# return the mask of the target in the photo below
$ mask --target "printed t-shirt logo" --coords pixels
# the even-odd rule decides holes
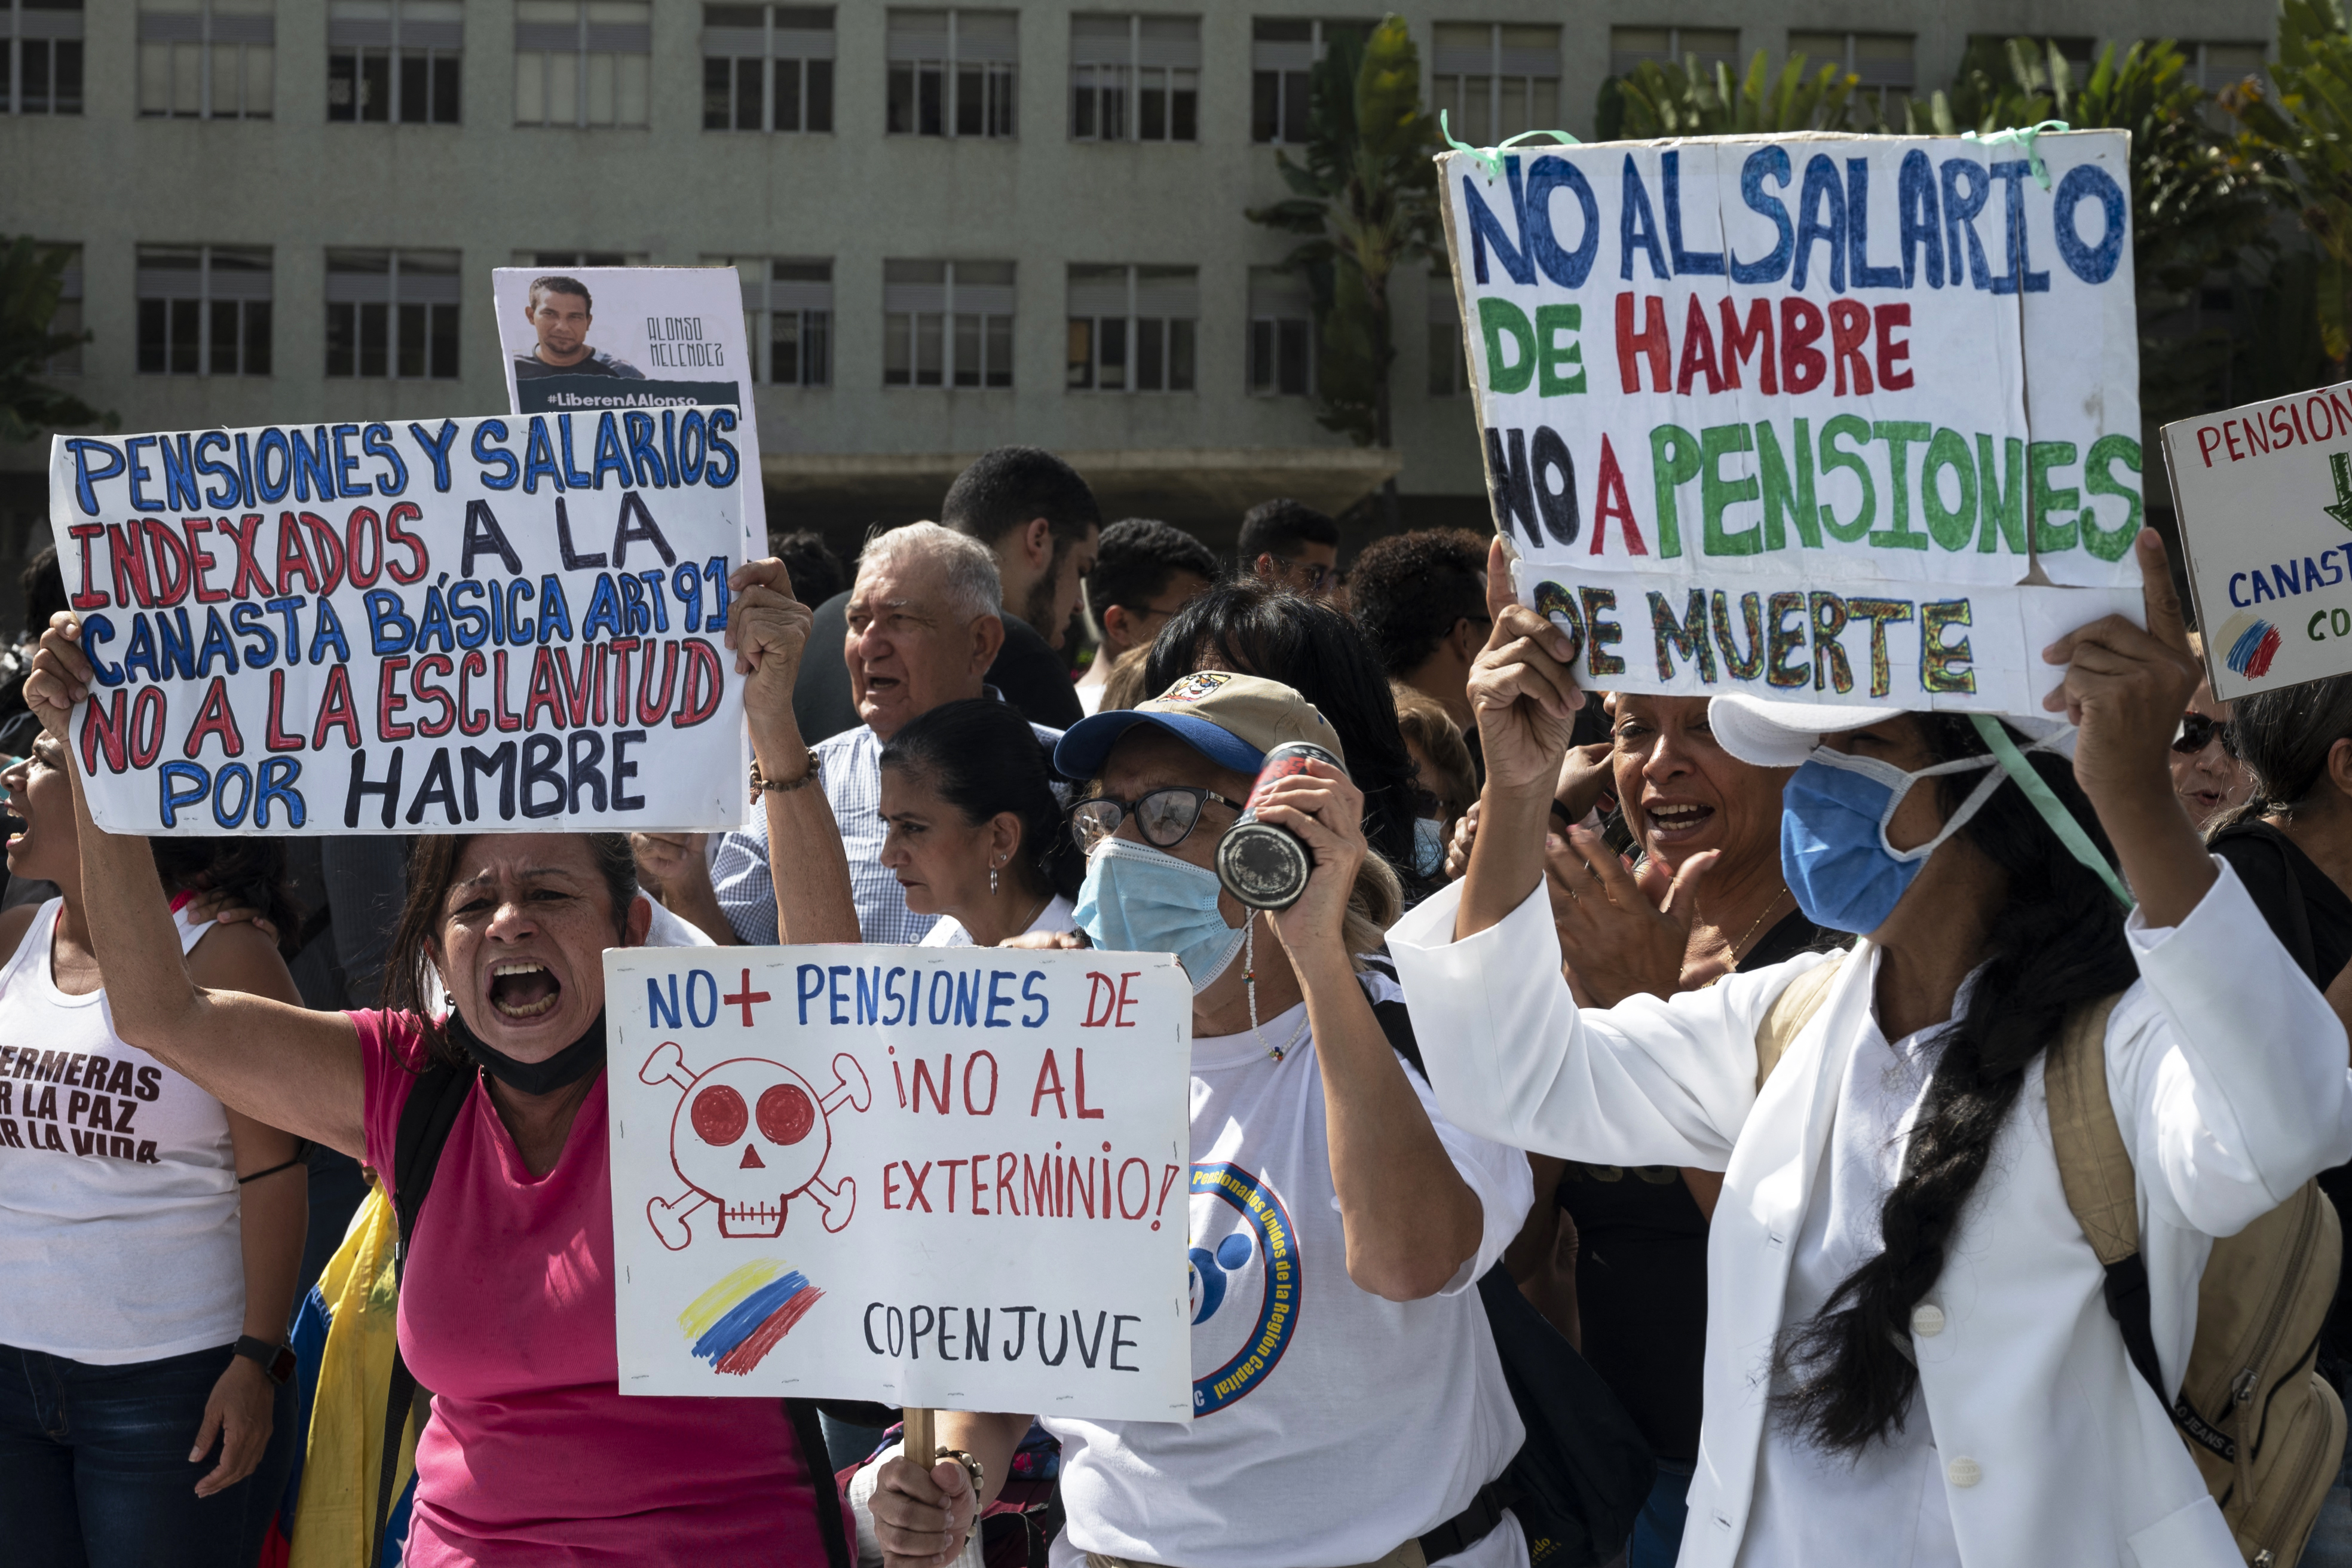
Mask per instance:
[[[1233,679],[1230,673],[1212,671],[1189,675],[1171,686],[1158,700],[1170,702],[1194,702],[1212,695]]]
[[[1202,1163],[1192,1168],[1191,1194],[1230,1206],[1242,1224],[1211,1246],[1197,1245],[1191,1249],[1195,1363],[1223,1352],[1214,1370],[1194,1379],[1193,1399],[1195,1418],[1231,1405],[1258,1387],[1279,1363],[1295,1331],[1303,1281],[1295,1232],[1286,1206],[1274,1188],[1261,1176],[1231,1163]],[[1194,1239],[1206,1243],[1219,1209],[1213,1205],[1194,1214]]]

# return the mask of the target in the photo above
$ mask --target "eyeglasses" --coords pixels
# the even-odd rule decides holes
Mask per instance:
[[[2172,742],[2172,751],[2184,755],[2193,755],[2202,752],[2214,739],[2220,741],[2227,755],[2233,759],[2239,756],[2237,742],[2231,722],[2191,712],[2183,716]]]
[[[1215,801],[1238,814],[1244,808],[1238,803],[1202,787],[1168,786],[1147,792],[1133,802],[1098,795],[1081,802],[1073,809],[1071,829],[1074,840],[1081,850],[1089,854],[1104,840],[1113,836],[1128,815],[1133,814],[1145,842],[1164,849],[1179,846],[1198,824],[1203,801]]]
[[[1269,557],[1284,574],[1296,570],[1305,573],[1307,591],[1312,593],[1319,590],[1333,579],[1335,568],[1329,564],[1318,563],[1297,563],[1291,559],[1270,553]]]

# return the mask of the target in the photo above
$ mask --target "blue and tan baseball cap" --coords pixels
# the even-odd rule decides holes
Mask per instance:
[[[1098,713],[1067,729],[1055,750],[1055,768],[1066,777],[1080,781],[1094,777],[1120,737],[1138,724],[1149,724],[1179,739],[1220,765],[1243,773],[1256,774],[1268,750],[1295,741],[1318,746],[1346,762],[1338,732],[1313,704],[1289,686],[1267,679],[1223,671],[1201,671],[1181,678],[1161,694],[1132,709]]]

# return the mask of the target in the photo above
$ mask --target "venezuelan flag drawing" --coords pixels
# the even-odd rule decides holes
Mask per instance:
[[[2283,641],[2278,628],[2262,617],[2241,613],[2223,626],[2221,639],[2225,648],[2223,663],[2231,671],[2252,680],[2266,677]]]
[[[787,1270],[782,1260],[761,1259],[731,1270],[694,1300],[677,1318],[694,1355],[709,1363],[716,1373],[746,1376],[824,1295],[800,1270]]]

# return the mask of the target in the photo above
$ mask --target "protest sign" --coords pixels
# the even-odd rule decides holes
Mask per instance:
[[[2030,712],[2058,677],[2037,655],[2056,634],[2114,611],[2140,614],[2130,542],[2142,519],[2126,135],[2102,131],[2011,140],[1794,134],[1451,153],[1440,158],[1444,209],[1496,526],[1517,551],[1517,589],[1576,641],[1578,679],[1598,689]]]
[[[639,407],[732,405],[742,413],[738,440],[744,468],[742,518],[746,559],[767,555],[763,490],[753,395],[754,364],[747,331],[741,276],[727,267],[609,267],[568,268],[494,268],[494,301],[511,409],[519,415]],[[552,277],[566,279],[583,293],[533,287]]]
[[[194,834],[730,828],[743,816],[741,695],[724,641],[731,570],[741,563],[740,419],[732,408],[667,408],[462,420],[297,426],[53,440],[49,507],[61,568],[98,682],[71,721],[96,822],[110,832]]]
[[[834,1397],[909,1406],[1054,1413],[1112,1419],[1183,1420],[1192,1413],[1186,1216],[1199,1175],[1189,1158],[1190,985],[1168,954],[867,946],[606,952],[620,1388],[628,1394]],[[1284,1278],[1268,1308],[1286,1321],[1294,1284]]]
[[[2209,672],[2215,695],[2221,700],[2352,671],[2352,382],[2169,424],[2160,434]]]

